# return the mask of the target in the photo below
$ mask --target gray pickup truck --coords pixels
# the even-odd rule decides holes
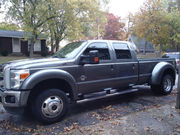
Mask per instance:
[[[175,60],[167,58],[153,59],[137,59],[136,54],[130,42],[120,41],[92,40],[84,41],[74,42],[67,45],[59,51],[52,57],[40,59],[29,59],[9,62],[1,65],[0,70],[2,75],[1,78],[3,83],[0,88],[0,101],[6,110],[11,113],[27,109],[31,110],[37,120],[46,123],[51,123],[60,120],[66,113],[69,103],[76,103],[93,97],[89,96],[88,98],[88,94],[96,93],[105,92],[104,96],[120,93],[120,94],[133,91],[133,87],[136,85],[140,85],[147,84],[151,86],[153,92],[161,94],[170,94],[175,83]]]

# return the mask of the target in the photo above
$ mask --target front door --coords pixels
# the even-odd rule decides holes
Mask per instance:
[[[91,43],[88,47],[84,52],[83,55],[88,55],[89,51],[94,50],[98,50],[99,52],[99,57],[100,63],[98,64],[87,64],[80,66],[79,67],[79,71],[80,71],[78,79],[79,93],[88,93],[100,91],[104,89],[105,88],[112,87],[113,82],[112,79],[113,78],[115,77],[114,68],[114,64],[112,64],[112,57],[109,52],[109,48],[110,49],[107,43],[105,42],[94,42],[96,43]]]
[[[20,39],[16,38],[13,38],[12,41],[12,49],[13,53],[20,53],[21,52],[21,48]]]

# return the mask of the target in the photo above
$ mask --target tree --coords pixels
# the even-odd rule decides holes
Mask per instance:
[[[1,23],[0,24],[0,29],[3,30],[18,30],[19,28],[17,25],[12,23],[13,24],[5,23],[7,22],[3,22]]]
[[[51,46],[53,53],[55,47],[55,51],[59,51],[59,43],[65,38],[71,41],[71,40],[75,40],[87,38],[94,37],[96,29],[95,24],[96,26],[96,21],[97,17],[102,20],[101,21],[101,27],[104,21],[103,21],[105,17],[104,13],[100,10],[100,4],[98,0],[64,0],[66,1],[59,0],[55,0],[55,2],[51,2],[49,5],[48,15],[51,16],[58,13],[58,17],[52,19],[48,21],[48,23],[43,27],[48,30],[48,34],[51,38]]]
[[[125,23],[121,22],[120,21],[120,17],[117,17],[111,13],[107,13],[107,25],[105,27],[105,33],[103,39],[118,40],[124,40],[126,34],[125,29]]]
[[[30,54],[30,57],[33,57],[34,44],[38,38],[38,36],[42,31],[42,25],[43,25],[49,20],[56,17],[55,15],[53,16],[47,16],[46,14],[48,11],[48,6],[50,2],[51,4],[51,0],[45,0],[47,1],[41,0],[4,0],[8,5],[9,3],[8,14],[9,16],[21,25],[23,30],[28,33],[30,32],[31,34]]]
[[[138,13],[134,16],[133,20],[132,33],[140,37],[141,38],[145,38],[149,41],[153,43],[155,45],[160,46],[161,50],[164,49],[170,48],[177,49],[177,52],[180,45],[180,12],[179,7],[177,1],[163,0],[147,0],[144,4],[144,5]]]
[[[171,27],[169,24],[169,20],[167,16],[167,13],[163,6],[163,4],[161,0],[147,0],[141,8],[139,12],[134,16],[132,29],[134,34],[141,38],[146,38],[146,40],[151,42],[155,45],[156,45],[160,46],[160,50],[162,50],[163,45],[166,45],[170,43],[170,35]]]
[[[9,8],[8,15],[22,26],[21,28],[25,31],[27,32],[31,32],[32,33],[30,49],[30,57],[34,56],[33,55],[33,50],[35,41],[38,39],[38,35],[39,35],[43,32],[47,33],[50,36],[52,48],[57,48],[56,49],[56,51],[59,50],[59,45],[60,41],[66,38],[66,39],[71,40],[75,40],[84,38],[89,35],[89,33],[94,34],[93,32],[95,29],[96,21],[97,17],[102,18],[103,18],[104,14],[101,10],[101,2],[98,0],[4,0],[5,3],[10,3]],[[108,0],[104,0],[103,4],[104,3],[107,3]],[[54,46],[55,43],[55,47]]]

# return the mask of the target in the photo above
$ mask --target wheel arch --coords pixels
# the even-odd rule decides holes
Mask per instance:
[[[36,89],[40,87],[50,88],[50,87],[54,86],[54,88],[60,88],[66,92],[68,92],[64,90],[66,89],[62,89],[64,88],[62,87],[70,89],[68,91],[71,95],[72,96],[72,100],[75,100],[77,97],[77,87],[76,82],[72,75],[65,71],[57,69],[50,69],[46,70],[41,70],[34,73],[27,78],[23,83],[21,87],[22,90],[31,90],[30,95],[31,97],[31,93],[35,91],[39,91]]]
[[[161,62],[157,64],[154,68],[152,72],[152,74],[150,84],[153,85],[160,85],[162,78],[164,75],[169,74],[173,77],[173,81],[175,81],[172,83],[176,84],[175,83],[176,74],[174,66],[172,64],[165,62]]]

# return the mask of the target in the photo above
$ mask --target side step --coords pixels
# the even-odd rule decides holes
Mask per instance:
[[[78,103],[86,102],[90,101],[104,98],[109,97],[113,97],[111,96],[126,94],[136,92],[139,90],[137,89],[127,89],[123,91],[119,91],[115,89],[111,90],[110,92],[109,89],[107,93],[106,91],[95,93],[84,95],[83,96],[83,100],[81,97],[81,99],[76,102]]]

